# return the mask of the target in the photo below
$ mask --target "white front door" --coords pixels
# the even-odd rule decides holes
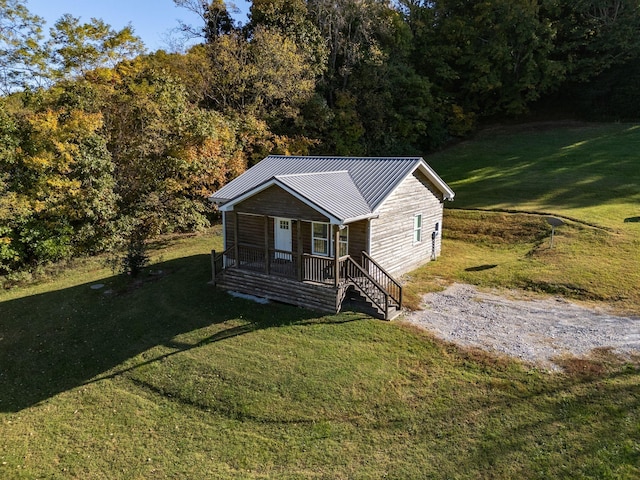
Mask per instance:
[[[288,252],[292,252],[292,234],[291,230],[292,224],[290,219],[278,218],[274,218],[274,238],[275,258],[278,259],[291,260],[291,253],[283,253],[280,251]]]

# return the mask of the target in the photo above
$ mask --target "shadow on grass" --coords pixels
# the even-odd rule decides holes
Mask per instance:
[[[640,216],[636,216],[638,217],[629,217],[624,219],[624,223],[640,223]]]
[[[103,278],[92,283],[0,303],[0,411],[15,412],[34,405],[57,394],[97,379],[112,377],[137,366],[117,366],[155,346],[164,345],[179,352],[213,342],[222,341],[257,330],[292,324],[317,323],[318,314],[294,307],[275,304],[257,306],[249,301],[235,298],[207,284],[209,273],[209,258],[204,254],[165,262],[152,267],[168,274],[140,284],[135,288],[123,283],[120,277]],[[213,325],[219,325],[220,329],[196,345],[175,342],[175,336]],[[119,285],[124,286],[113,294],[105,295],[104,291]],[[91,284],[106,284],[102,290],[91,290]]]
[[[488,270],[497,267],[497,264],[484,264],[486,265],[482,265],[473,267],[469,267],[465,269],[465,271],[470,272],[475,272]]]
[[[485,402],[486,408],[483,412],[490,419],[483,436],[471,456],[460,460],[461,465],[466,462],[469,469],[480,468],[490,471],[506,457],[511,455],[518,459],[517,452],[535,460],[532,464],[516,466],[509,470],[509,477],[526,477],[535,464],[539,478],[604,478],[609,477],[636,478],[637,469],[640,453],[637,448],[629,448],[635,436],[630,418],[636,417],[640,405],[637,378],[638,372],[636,368],[618,369],[613,372],[599,372],[593,375],[568,375],[557,383],[526,390],[513,395],[497,396],[491,399],[477,398],[478,403]],[[504,422],[504,418],[511,418],[514,422]],[[531,438],[539,440],[532,444]],[[499,417],[493,414],[500,411]]]

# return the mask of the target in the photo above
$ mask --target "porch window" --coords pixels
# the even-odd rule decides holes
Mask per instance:
[[[348,255],[348,246],[349,230],[349,226],[345,226],[340,230],[339,243],[339,256],[342,257]]]
[[[312,227],[312,253],[316,255],[321,255],[326,256],[333,255],[334,249],[334,241],[331,235],[331,228],[330,224],[313,222]],[[344,256],[348,254],[348,246],[349,230],[348,226],[344,226],[339,233],[339,256]]]
[[[329,234],[330,230],[329,228],[329,224],[325,223],[320,223],[312,222],[312,254],[317,255],[329,256],[329,240],[330,236]]]
[[[422,241],[422,214],[416,214],[414,217],[414,231],[413,242],[414,244],[419,243]]]

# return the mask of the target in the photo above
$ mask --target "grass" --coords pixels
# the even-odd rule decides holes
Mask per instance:
[[[495,130],[479,134],[475,140],[464,142],[443,152],[428,157],[429,162],[456,192],[454,207],[544,212],[549,212],[623,232],[632,232],[637,236],[640,229],[640,125],[624,124],[589,124],[571,127],[538,129],[534,126],[517,131],[509,130]]]
[[[447,344],[403,322],[382,322],[354,312],[327,316],[279,304],[259,306],[209,287],[209,249],[220,247],[219,229],[205,235],[164,239],[155,247],[152,274],[133,284],[107,270],[99,260],[87,260],[49,281],[0,293],[0,478],[6,479],[296,478],[569,478],[628,479],[640,477],[640,372],[637,362],[624,362],[603,349],[586,358],[564,358],[564,373],[549,373],[517,361]],[[506,205],[500,192],[465,187],[463,170],[480,171],[482,144],[488,140],[512,157],[518,143],[528,139],[546,157],[562,147],[561,132],[517,133],[518,142],[507,135],[458,146],[462,160],[454,169],[445,166],[456,154],[444,152],[431,162],[457,192],[456,207],[546,211],[576,219],[557,229],[554,248],[549,247],[549,225],[540,216],[464,210],[447,211],[442,258],[412,273],[409,296],[418,301],[420,292],[454,279],[486,286],[516,286],[629,307],[637,300],[637,222],[623,222],[634,215],[635,194],[630,190],[600,208],[595,201],[575,206],[534,202]],[[629,125],[568,130],[566,143],[588,136],[624,135]],[[634,172],[621,169],[616,181],[635,181]],[[526,188],[513,177],[505,186],[516,192]],[[550,164],[541,162],[539,172],[543,176]],[[98,291],[90,287],[98,282],[106,285]]]
[[[3,293],[0,350],[2,389],[0,393],[0,475],[4,478],[405,478],[541,478],[579,476],[587,478],[632,478],[640,474],[640,407],[638,399],[640,376],[636,367],[606,356],[572,364],[574,373],[549,374],[511,360],[447,345],[406,324],[381,322],[353,312],[324,317],[298,308],[275,304],[260,307],[217,291],[206,284],[209,274],[206,252],[217,237],[211,235],[170,242],[163,262],[152,267],[165,273],[128,289],[120,278],[84,272],[38,287],[39,293],[20,295],[25,290]],[[118,290],[110,296],[90,288],[96,281]],[[169,259],[180,251],[191,254]]]

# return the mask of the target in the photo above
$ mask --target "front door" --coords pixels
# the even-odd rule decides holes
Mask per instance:
[[[279,259],[291,261],[291,254],[282,252],[292,252],[292,234],[291,230],[292,224],[290,219],[278,218],[274,218],[274,225],[275,229],[274,234],[275,259]]]

